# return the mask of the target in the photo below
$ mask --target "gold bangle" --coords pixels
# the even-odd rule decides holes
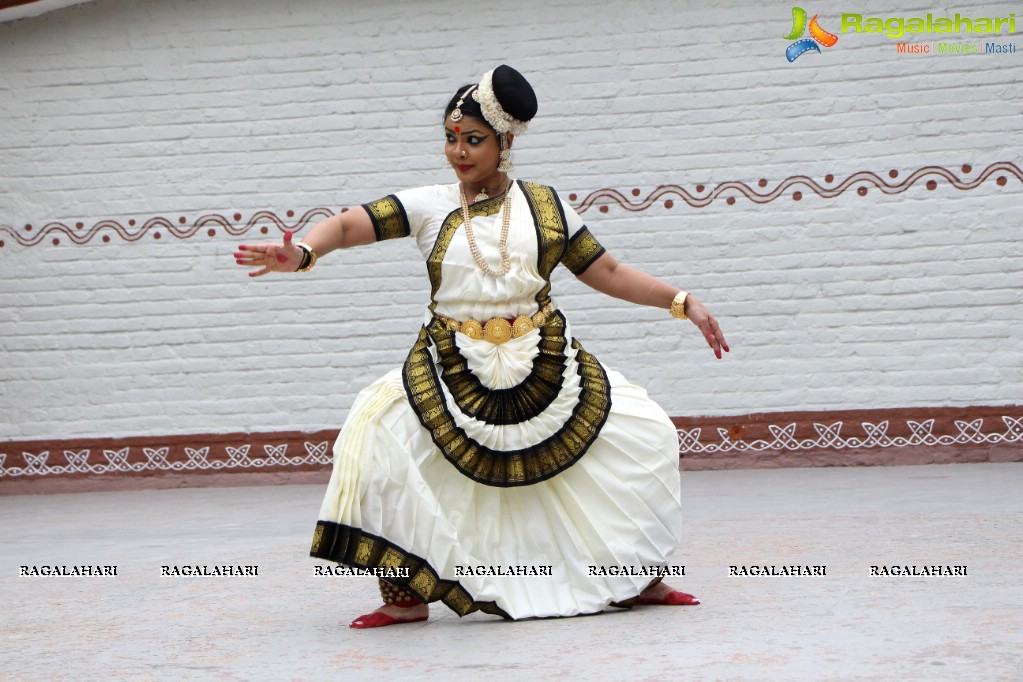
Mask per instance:
[[[317,255],[313,249],[307,244],[301,241],[295,243],[296,246],[305,251],[308,256],[309,260],[308,264],[304,267],[300,267],[296,272],[307,272],[313,268],[317,261]]]
[[[685,310],[685,303],[689,293],[683,290],[678,292],[672,301],[670,308],[670,313],[673,318],[683,320],[687,320],[688,316]]]

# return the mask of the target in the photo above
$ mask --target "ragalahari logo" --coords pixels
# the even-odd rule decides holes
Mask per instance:
[[[833,47],[838,41],[838,37],[820,27],[816,13],[810,21],[808,29],[811,37],[800,39],[807,29],[807,12],[799,7],[792,7],[792,14],[793,21],[791,32],[784,37],[788,40],[796,40],[785,50],[786,58],[790,63],[795,61],[800,56],[810,51],[821,53],[820,46]]]

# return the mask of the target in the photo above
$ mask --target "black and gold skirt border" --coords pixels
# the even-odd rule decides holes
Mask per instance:
[[[533,445],[513,450],[494,450],[472,439],[456,422],[447,405],[438,372],[428,348],[432,341],[430,332],[424,325],[402,368],[403,385],[412,408],[422,425],[430,432],[432,440],[447,460],[464,475],[479,483],[499,487],[510,487],[535,484],[553,477],[575,464],[596,440],[609,414],[611,406],[611,392],[607,374],[595,357],[585,351],[577,341],[572,340],[580,382],[580,393],[569,417],[559,430],[544,440]],[[564,325],[564,318],[558,313],[560,323]]]
[[[449,329],[440,320],[434,319],[426,328],[436,348],[441,377],[461,412],[475,419],[493,425],[504,425],[521,423],[539,415],[553,403],[562,388],[567,359],[566,352],[565,319],[557,313],[539,328],[540,336],[537,345],[539,350],[528,376],[516,386],[504,389],[488,389],[470,369],[466,360],[460,353],[455,341],[456,332]]]
[[[405,574],[409,577],[388,577],[386,581],[407,589],[425,602],[441,602],[461,617],[477,611],[511,620],[510,616],[494,602],[478,602],[458,581],[442,579],[428,561],[400,547],[384,538],[353,527],[323,520],[318,520],[309,556],[360,569],[408,569],[394,572]]]

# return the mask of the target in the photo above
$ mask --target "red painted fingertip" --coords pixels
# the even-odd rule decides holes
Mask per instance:
[[[284,234],[284,242],[287,244],[291,242],[293,234],[293,230],[287,230]]]
[[[244,245],[239,245],[238,248],[239,250],[243,251],[247,249],[248,248]]]

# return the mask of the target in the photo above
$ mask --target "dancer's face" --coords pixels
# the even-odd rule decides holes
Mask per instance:
[[[466,115],[456,123],[447,118],[444,122],[445,148],[446,157],[460,181],[478,185],[490,186],[497,184],[499,173],[496,168],[500,162],[500,146],[498,135],[480,119]]]

